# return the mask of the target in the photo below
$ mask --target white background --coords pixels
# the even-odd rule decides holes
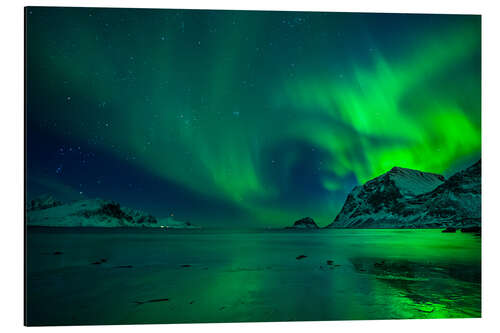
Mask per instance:
[[[77,332],[90,331],[122,332],[151,331],[189,332],[200,331],[211,333],[240,332],[269,332],[281,330],[291,333],[313,330],[317,332],[397,332],[487,332],[500,330],[500,259],[500,213],[500,197],[497,193],[500,189],[500,128],[499,86],[500,38],[500,6],[498,1],[422,0],[368,0],[320,1],[274,0],[230,1],[214,0],[196,1],[192,0],[176,1],[129,0],[113,1],[108,0],[94,1],[15,1],[3,1],[0,10],[1,35],[0,44],[0,80],[1,84],[0,123],[0,233],[1,237],[0,286],[0,324],[5,332],[21,330],[53,331],[64,332],[69,330]],[[140,7],[151,8],[185,8],[338,11],[432,13],[482,14],[482,91],[483,95],[482,110],[483,210],[483,319],[401,320],[367,321],[227,324],[162,325],[25,328],[23,322],[23,147],[23,5],[50,6]]]

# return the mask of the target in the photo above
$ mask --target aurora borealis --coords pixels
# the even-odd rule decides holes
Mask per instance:
[[[102,197],[161,216],[172,214],[204,226],[242,227],[285,226],[304,216],[311,216],[322,226],[332,221],[352,187],[399,166],[448,175],[478,159],[481,153],[481,16],[230,11],[154,10],[28,7],[26,11],[26,95],[27,197],[49,192],[62,200]]]

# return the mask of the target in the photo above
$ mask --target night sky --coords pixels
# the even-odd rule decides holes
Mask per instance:
[[[311,216],[322,226],[332,221],[353,187],[398,166],[449,175],[476,161],[481,155],[481,21],[479,16],[230,11],[154,10],[71,8],[32,8],[26,8],[26,74],[27,198],[48,193],[63,201],[98,197],[117,201],[126,206],[143,210],[159,217],[174,213],[176,217],[204,226],[244,227],[285,226],[304,216]]]

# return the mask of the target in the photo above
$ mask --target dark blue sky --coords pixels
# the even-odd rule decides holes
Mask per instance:
[[[172,213],[201,225],[234,226],[282,226],[304,216],[312,216],[323,225],[332,221],[352,187],[384,172],[396,165],[448,175],[480,157],[480,16],[217,11],[97,9],[87,8],[31,8],[26,8],[27,78],[27,194],[29,198],[47,192],[64,201],[97,197],[115,200],[127,206],[162,216]]]

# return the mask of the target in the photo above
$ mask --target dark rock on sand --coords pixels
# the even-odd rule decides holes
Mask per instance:
[[[300,260],[306,258],[308,257],[304,255],[300,255],[295,258],[298,260]]]
[[[165,302],[169,301],[169,298],[163,298],[161,299],[155,299],[144,301],[135,301],[136,304],[141,305],[147,303],[152,303]]]

